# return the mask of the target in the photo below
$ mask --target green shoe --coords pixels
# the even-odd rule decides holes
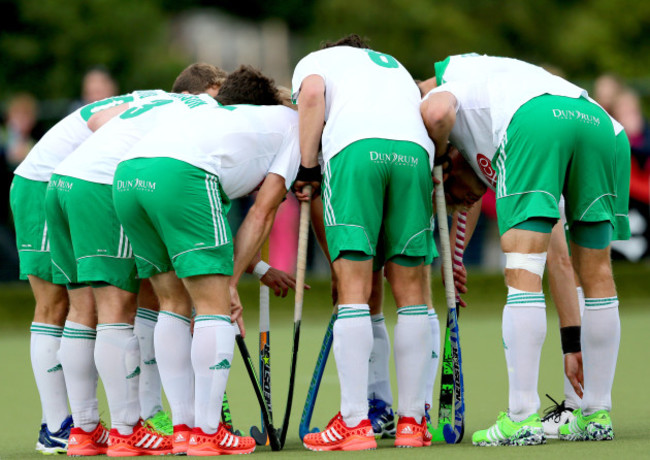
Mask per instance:
[[[495,424],[488,429],[475,432],[472,437],[473,444],[479,446],[499,446],[503,445],[512,446],[537,445],[546,443],[546,439],[539,414],[533,414],[526,419],[520,422],[513,422],[505,412],[501,412]]]
[[[583,415],[581,409],[574,410],[575,419],[569,423],[560,427],[559,434],[559,439],[569,441],[599,441],[612,440],[614,437],[614,433],[611,418],[609,412],[605,410],[598,411],[588,416]]]
[[[147,419],[148,424],[162,434],[167,435],[173,435],[173,427],[171,419],[169,413],[161,410],[154,415]]]

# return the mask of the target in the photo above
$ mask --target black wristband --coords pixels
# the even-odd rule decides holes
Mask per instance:
[[[313,182],[321,182],[322,180],[321,168],[320,165],[308,168],[301,165],[300,166],[296,177],[296,181]]]
[[[580,341],[581,333],[581,326],[570,326],[566,327],[560,327],[561,341],[563,354],[572,353],[576,353],[581,351],[581,345]]]

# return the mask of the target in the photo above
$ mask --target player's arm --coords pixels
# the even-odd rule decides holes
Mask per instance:
[[[466,212],[465,248],[468,246],[477,224],[481,211],[482,197]],[[454,285],[459,294],[463,294],[467,292],[467,276],[464,264],[460,266],[453,264]],[[450,241],[455,243],[458,223],[458,214],[456,211],[452,218],[452,224],[450,230]],[[466,306],[466,302],[460,297],[460,305],[464,308]]]
[[[318,156],[325,120],[325,83],[322,77],[318,75],[309,75],[302,81],[298,98],[299,128],[299,140],[301,155],[301,165],[294,186],[296,197],[303,202],[310,198],[302,192],[303,186],[312,185],[312,196],[320,186],[320,166],[318,160]]]
[[[447,152],[447,147],[450,134],[456,120],[456,113],[457,99],[451,92],[441,91],[429,95],[421,104],[420,109],[423,120],[430,138],[433,140],[436,148],[436,158]]]
[[[253,274],[258,277],[259,280],[273,291],[275,296],[282,297],[286,297],[290,288],[295,290],[296,281],[295,276],[281,270],[277,269],[262,261],[260,253],[258,252],[246,269],[246,273]],[[308,290],[312,287],[305,285],[305,289]]]
[[[89,129],[94,132],[98,130],[102,126],[116,116],[122,114],[125,110],[129,108],[129,103],[125,103],[94,113],[88,120],[87,125]]]
[[[257,195],[254,203],[247,214],[236,236],[234,251],[234,270],[230,285],[235,287],[246,269],[260,249],[270,232],[276,212],[286,194],[285,179],[276,173],[269,173],[263,183]]]

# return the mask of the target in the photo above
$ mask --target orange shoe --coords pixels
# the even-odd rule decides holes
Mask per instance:
[[[430,446],[431,444],[432,437],[427,428],[426,418],[422,417],[422,421],[419,425],[413,417],[399,417],[394,445],[397,447],[417,447]]]
[[[188,444],[191,433],[191,428],[184,424],[180,424],[173,427],[173,454],[175,455],[186,454],[188,449]]]
[[[71,428],[68,444],[67,456],[92,456],[106,454],[108,446],[109,432],[101,420],[93,431],[87,432],[80,428],[76,427]]]
[[[205,434],[201,428],[197,427],[192,429],[188,445],[187,456],[207,456],[237,454],[248,454],[254,452],[256,445],[255,440],[251,437],[234,435],[227,430],[222,422],[220,423],[217,432],[213,434]]]
[[[376,449],[377,446],[372,425],[369,419],[364,419],[355,427],[348,427],[343,420],[340,411],[329,423],[324,431],[320,432],[307,434],[303,439],[303,445],[308,449],[315,451],[332,451],[336,450],[347,451],[365,450]]]
[[[111,429],[109,433],[109,446],[106,453],[110,457],[124,457],[148,455],[164,455],[172,453],[172,436],[160,433],[147,423],[140,420],[135,426],[132,434],[128,435],[122,435],[115,429]]]

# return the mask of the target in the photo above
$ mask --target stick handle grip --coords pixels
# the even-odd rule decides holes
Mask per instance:
[[[300,208],[299,240],[298,245],[296,281],[294,316],[294,322],[301,320],[304,295],[305,276],[306,272],[307,252],[310,216],[310,205],[311,201],[302,201]],[[303,188],[304,193],[311,195],[312,186],[308,185]]]

